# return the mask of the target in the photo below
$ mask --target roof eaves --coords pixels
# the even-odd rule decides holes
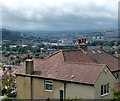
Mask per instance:
[[[43,79],[54,80],[68,83],[73,83],[86,85],[94,86],[95,83],[84,83],[72,81],[63,80],[51,78],[42,77],[40,76],[36,76],[29,74],[14,74],[17,76],[23,76],[30,77]]]
[[[106,66],[110,71],[116,79],[117,79],[117,78],[110,69],[107,65]]]

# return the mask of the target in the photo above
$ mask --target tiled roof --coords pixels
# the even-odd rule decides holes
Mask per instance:
[[[103,65],[92,63],[85,63],[84,61],[80,62],[78,61],[74,62],[73,60],[73,62],[69,61],[64,61],[65,57],[63,55],[63,51],[60,51],[55,54],[46,58],[45,60],[35,59],[34,60],[35,71],[34,74],[31,75],[34,76],[40,77],[53,79],[67,81],[80,83],[89,84],[94,84],[97,79],[98,78],[100,74],[106,66],[107,65]],[[19,72],[16,74],[20,74],[26,75],[28,74],[25,74],[25,65],[24,63],[23,68],[20,68]]]
[[[73,50],[62,50],[61,52],[63,56],[63,60],[65,61],[74,62],[91,63],[102,64],[106,64],[109,68],[111,71],[116,71],[120,70],[120,64],[119,66],[120,59],[117,58],[107,53],[106,51],[98,49],[94,49],[85,51],[81,51],[80,49],[75,49]]]
[[[49,56],[44,59],[34,59],[34,64],[35,70],[34,74],[31,75],[34,76],[45,78],[48,78],[60,80],[75,82],[89,84],[94,84],[97,79],[98,78],[100,74],[106,66],[109,67],[110,70],[113,71],[119,70],[118,65],[118,59],[110,55],[104,51],[103,50],[99,50],[99,53],[97,49],[94,49],[94,53],[92,50],[87,50],[85,53],[84,51],[79,49],[74,49],[76,50],[65,50],[59,51]],[[25,62],[22,67],[18,70],[17,74],[21,74],[28,75],[26,74],[25,73]],[[102,64],[107,64],[105,65]]]
[[[65,61],[74,62],[81,62],[90,63],[94,63],[96,62],[85,53],[82,51],[78,49],[75,50],[65,50],[61,51],[63,52],[64,59]]]
[[[98,52],[98,49],[93,49],[93,50],[95,53],[95,55],[92,51],[92,50],[87,50],[87,55],[91,58],[98,64],[106,64],[109,68],[111,71],[116,71],[120,70],[119,63],[120,60],[117,58],[109,54],[105,51],[103,50],[99,50],[101,53]]]
[[[19,68],[14,68],[14,69],[11,74],[12,76],[16,76],[15,75],[19,70]]]

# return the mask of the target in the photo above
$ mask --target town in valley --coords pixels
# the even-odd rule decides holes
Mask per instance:
[[[0,2],[1,9],[0,16],[0,101],[6,101],[27,100],[34,101],[38,100],[49,101],[53,100],[68,101],[74,101],[78,100],[81,101],[85,99],[100,100],[106,100],[116,101],[120,99],[120,64],[119,66],[120,58],[120,33],[119,29],[120,25],[120,20],[119,22],[120,15],[119,11],[120,7],[118,0],[10,0],[4,0]]]

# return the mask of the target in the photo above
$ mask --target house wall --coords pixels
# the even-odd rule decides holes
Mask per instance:
[[[17,85],[17,98],[20,99],[31,99],[31,95],[33,99],[40,98],[45,98],[56,99],[60,99],[60,90],[63,90],[64,92],[64,83],[59,81],[53,81],[53,91],[45,91],[44,86],[44,84],[45,80],[37,78],[32,78],[32,90],[31,89],[31,79],[30,77],[18,76],[17,77],[16,81]],[[73,99],[76,98],[91,99],[89,98],[93,99],[94,97],[94,88],[93,86],[85,85],[71,83],[67,83],[66,86],[66,99],[69,98]],[[32,95],[31,92],[31,90],[32,91]]]
[[[43,98],[58,99],[60,98],[60,90],[61,90],[65,91],[64,90],[66,87],[65,94],[65,99],[69,99],[67,98],[74,99],[78,98],[87,99],[108,99],[112,98],[112,91],[111,91],[113,88],[111,87],[114,87],[114,83],[116,79],[115,78],[109,70],[108,68],[104,68],[108,71],[107,73],[103,72],[100,75],[94,86],[80,84],[72,83],[66,83],[66,86],[63,85],[65,84],[61,81],[54,81],[53,79],[53,91],[45,91],[44,82],[46,81],[43,79],[37,78],[33,78],[21,76],[17,76],[17,81],[16,79],[17,85],[17,98],[20,99],[31,99],[31,95],[33,99],[39,98]],[[111,88],[110,88],[110,94],[107,95],[102,97],[101,94],[101,85],[106,84],[109,83]],[[32,90],[31,88],[32,86]],[[32,91],[32,95],[31,93]]]
[[[30,82],[31,84],[31,78],[30,77],[18,76],[16,78],[17,94],[17,98],[20,99],[31,99],[31,87]]]
[[[84,99],[94,99],[95,95],[94,97],[94,86],[87,85],[77,84],[71,83],[67,83],[66,86],[66,98],[74,99],[78,98],[77,99],[81,98]]]
[[[62,91],[64,88],[64,84],[61,82],[57,81],[53,81],[53,91],[45,91],[44,86],[44,84],[45,80],[36,78],[33,78],[33,98],[35,99],[41,97],[53,99],[59,99],[60,97],[59,93],[61,89]]]
[[[40,98],[44,98],[59,99],[60,97],[59,93],[61,89],[62,91],[64,87],[63,88],[63,84],[62,82],[54,81],[53,82],[53,91],[45,91],[44,86],[44,81],[46,80],[36,78],[32,78],[32,79],[30,77],[19,76],[18,75],[16,79],[17,91],[17,98],[20,99],[29,99],[33,98],[34,99]],[[31,81],[31,79],[32,80],[32,84]],[[32,94],[31,93],[32,90]],[[31,88],[32,86],[32,89]]]
[[[106,68],[102,71],[101,73],[95,84],[95,98],[98,99],[112,99],[113,94],[112,90],[114,86],[114,84],[116,80],[116,79],[113,75],[109,70],[110,69]],[[109,91],[111,92],[107,95],[103,96],[101,96],[101,85],[103,85],[107,84],[108,82],[110,86],[110,87]],[[105,69],[108,71],[105,73]]]

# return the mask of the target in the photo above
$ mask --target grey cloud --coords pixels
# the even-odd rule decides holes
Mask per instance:
[[[30,8],[26,8],[23,6],[19,6],[22,8],[10,9],[4,5],[3,6],[3,14],[2,12],[3,19],[3,27],[19,30],[58,30],[78,30],[87,29],[94,28],[92,29],[99,28],[117,28],[117,15],[116,13],[109,10],[110,9],[105,6],[101,6],[97,5],[96,4],[91,2],[92,3],[87,3],[86,5],[82,5],[74,3],[72,4],[66,4],[63,6],[58,6],[60,7],[55,6],[51,7],[47,7],[43,5],[39,7]]]

